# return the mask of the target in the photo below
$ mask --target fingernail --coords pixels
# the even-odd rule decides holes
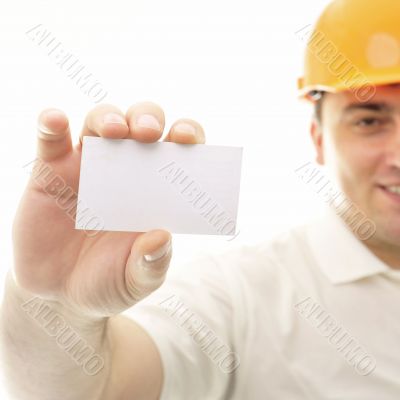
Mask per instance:
[[[169,240],[166,243],[152,253],[150,254],[146,254],[143,256],[145,262],[153,262],[161,258],[166,255],[169,251],[171,247],[171,240]]]
[[[103,123],[106,124],[114,124],[127,125],[125,118],[120,115],[116,113],[109,113],[103,116]]]
[[[143,128],[151,129],[159,131],[161,130],[161,126],[157,118],[154,116],[150,114],[143,114],[139,116],[138,116],[136,120],[136,126]]]
[[[176,124],[173,129],[176,133],[193,136],[194,137],[196,137],[196,130],[194,126],[188,123],[184,122],[180,122]]]
[[[40,135],[54,135],[56,136],[60,134],[60,133],[55,132],[51,130],[47,127],[41,123],[39,123],[37,127],[38,133]]]
[[[41,119],[42,121],[39,121],[37,127],[39,137],[40,136],[48,136],[48,135],[57,137],[61,136],[66,133],[64,131],[59,132],[51,130],[46,126],[44,122],[42,122],[43,120],[47,120],[49,118],[56,118],[65,117],[65,115],[62,111],[56,110],[47,110]]]
[[[51,130],[43,124],[39,123],[37,127],[37,133],[38,137],[47,140],[53,141],[57,141],[61,139],[65,134],[65,132],[56,132],[52,130]]]

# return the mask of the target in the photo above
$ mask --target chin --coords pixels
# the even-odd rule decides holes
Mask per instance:
[[[386,217],[384,221],[376,221],[376,225],[377,229],[375,234],[372,238],[373,241],[376,235],[376,239],[380,241],[385,242],[388,244],[398,246],[400,247],[400,216],[394,219]]]

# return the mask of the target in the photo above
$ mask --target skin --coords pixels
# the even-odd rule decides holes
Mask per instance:
[[[161,360],[156,347],[149,336],[133,321],[118,314],[135,304],[162,284],[171,259],[171,250],[143,268],[143,255],[158,249],[172,237],[165,229],[146,232],[103,232],[92,237],[74,229],[74,223],[36,181],[32,177],[23,195],[14,221],[13,232],[16,286],[8,285],[5,313],[10,310],[9,321],[14,321],[15,327],[7,326],[12,333],[13,341],[28,358],[36,356],[31,349],[38,345],[50,346],[49,338],[35,340],[38,329],[33,323],[31,327],[21,313],[19,296],[22,291],[56,301],[71,319],[75,315],[90,338],[95,336],[91,332],[105,330],[104,343],[99,344],[100,348],[110,353],[112,367],[104,378],[100,376],[99,382],[106,382],[101,399],[158,399],[161,391],[163,376]],[[382,191],[381,185],[400,183],[400,88],[396,86],[378,87],[375,95],[368,103],[384,103],[389,107],[368,109],[349,91],[325,94],[322,111],[322,123],[312,120],[311,134],[316,151],[317,162],[328,167],[332,171],[344,192],[377,226],[376,233],[364,243],[381,259],[394,268],[400,268],[400,201],[395,201]],[[38,137],[37,153],[41,160],[50,166],[54,174],[62,178],[77,193],[83,136],[88,135],[112,138],[129,138],[148,143],[161,139],[165,125],[164,112],[157,104],[146,102],[133,105],[125,114],[113,105],[99,105],[87,115],[77,145],[72,144],[67,117],[61,111],[52,109],[44,110],[39,117],[39,125],[44,126]],[[204,131],[198,122],[188,119],[181,119],[173,123],[164,140],[180,143],[205,143]],[[137,117],[143,114],[153,115],[159,122],[160,129],[151,129],[138,126]],[[70,379],[54,380],[54,393],[77,384],[72,374]],[[47,368],[54,368],[45,357],[37,361],[38,382],[47,374]],[[9,365],[13,371],[20,368],[20,360],[11,358]],[[60,351],[49,348],[48,353],[55,357],[62,357]],[[104,116],[114,114],[114,123],[104,123]],[[24,346],[27,336],[34,341]],[[115,123],[115,114],[121,118],[121,123]],[[179,123],[183,123],[183,132],[177,130]],[[53,389],[49,386],[44,389],[48,395]],[[36,383],[32,380],[28,382],[34,387]],[[91,327],[93,322],[97,326],[95,330]],[[196,135],[189,135],[192,129]]]
[[[104,324],[105,338],[104,349],[110,349],[113,367],[108,378],[104,398],[126,399],[131,398],[157,399],[159,395],[163,377],[160,357],[154,344],[144,331],[132,321],[118,314],[132,306],[157,288],[163,283],[171,258],[172,251],[147,264],[142,257],[159,249],[171,239],[170,232],[159,229],[146,232],[102,232],[90,237],[84,231],[74,230],[74,222],[45,191],[46,185],[40,184],[33,174],[21,199],[13,227],[15,287],[10,284],[7,291],[9,298],[18,297],[20,290],[59,303],[68,315],[84,316],[87,323]],[[61,110],[47,109],[40,114],[37,153],[38,157],[52,169],[53,175],[59,175],[77,194],[83,136],[87,135],[111,138],[128,138],[147,143],[156,142],[162,137],[165,126],[165,116],[160,106],[151,102],[143,102],[131,106],[126,113],[112,105],[99,105],[87,115],[77,144],[73,145],[66,115]],[[192,119],[183,118],[174,122],[163,140],[185,144],[205,144],[205,135],[202,126]],[[151,115],[159,122],[159,128],[147,128],[138,125],[138,118],[145,114]],[[24,325],[22,329],[15,327],[16,332],[33,330],[38,328],[26,326],[26,319],[22,319]],[[70,384],[66,381],[57,383],[61,387]],[[53,354],[61,357],[58,350]],[[46,360],[41,360],[44,367]]]
[[[344,91],[336,93],[325,93],[322,106],[321,121],[313,120],[311,126],[311,135],[316,151],[316,159],[319,164],[325,165],[332,174],[343,192],[376,226],[376,232],[368,239],[363,242],[374,254],[392,268],[400,270],[400,196],[390,196],[383,187],[390,185],[400,185],[400,85],[377,86],[375,95],[367,102],[359,100],[352,91]]]

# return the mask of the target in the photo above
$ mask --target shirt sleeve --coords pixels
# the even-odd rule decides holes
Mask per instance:
[[[226,398],[235,377],[235,370],[240,362],[234,348],[232,331],[233,327],[233,308],[224,270],[220,266],[220,257],[209,255],[198,258],[184,266],[184,273],[177,277],[168,277],[161,287],[139,303],[122,314],[133,319],[146,330],[155,343],[160,353],[164,372],[164,380],[160,400],[215,399]]]

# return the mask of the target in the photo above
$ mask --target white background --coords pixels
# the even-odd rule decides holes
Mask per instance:
[[[282,0],[278,2],[248,0],[239,2],[207,0],[197,1],[159,0],[54,2],[55,1],[8,2],[0,7],[0,83],[0,177],[1,181],[0,216],[0,295],[2,295],[4,275],[12,265],[11,225],[20,196],[28,178],[24,165],[35,157],[37,114],[45,107],[58,107],[67,112],[76,142],[85,115],[94,105],[93,100],[86,96],[48,54],[45,49],[30,39],[26,32],[40,23],[95,76],[108,92],[104,102],[115,104],[125,111],[128,106],[139,101],[150,100],[162,105],[166,115],[166,131],[175,119],[185,117],[196,119],[204,126],[209,144],[240,146],[244,147],[238,223],[239,235],[231,242],[227,237],[192,235],[174,235],[174,253],[171,269],[178,273],[184,262],[203,252],[220,252],[232,246],[266,240],[277,233],[306,220],[323,205],[315,192],[296,176],[294,170],[314,158],[309,132],[309,123],[312,110],[309,105],[299,102],[296,96],[296,81],[302,70],[304,44],[295,32],[313,22],[326,4],[327,0],[309,0],[305,2]],[[26,378],[21,370],[21,381]]]

